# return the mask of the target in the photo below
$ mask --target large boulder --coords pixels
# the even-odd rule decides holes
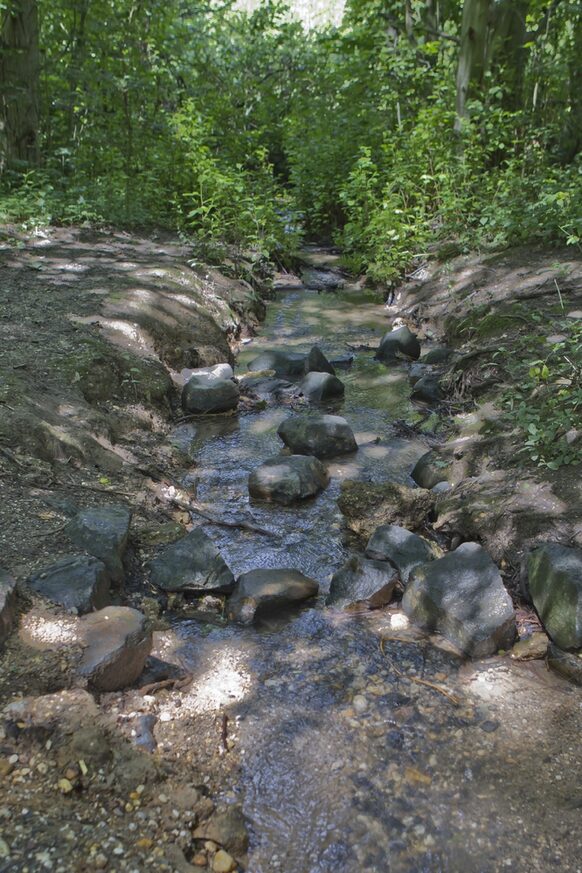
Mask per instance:
[[[234,586],[234,577],[210,537],[200,528],[195,528],[182,538],[168,546],[155,558],[150,563],[150,576],[152,583],[162,590],[169,592],[194,591],[209,592],[230,592]]]
[[[86,616],[80,620],[80,635],[84,648],[78,671],[81,676],[86,679],[90,687],[102,692],[115,691],[131,685],[140,675],[152,647],[152,635],[144,615],[136,609],[118,606],[110,606]]]
[[[346,420],[342,417],[329,415],[304,415],[287,418],[279,427],[278,434],[284,443],[293,453],[313,455],[319,458],[323,458],[355,452],[357,447],[354,435]]]
[[[326,604],[342,608],[358,605],[371,609],[381,608],[391,602],[398,579],[398,575],[395,569],[385,561],[371,560],[357,556],[348,560],[332,577],[329,594],[326,599]]]
[[[275,350],[265,351],[251,361],[248,365],[248,370],[253,371],[265,371],[270,370],[274,371],[275,375],[281,377],[288,377],[301,376],[305,373],[306,359],[306,355],[302,353],[296,353],[278,349]]]
[[[547,633],[558,647],[565,650],[582,648],[582,550],[549,542],[530,552],[527,561],[527,571],[529,591],[534,605]]]
[[[326,357],[318,346],[313,346],[307,356],[305,363],[305,372],[308,373],[312,372],[327,373],[331,374],[333,377],[335,374],[335,370],[333,365]]]
[[[452,641],[466,654],[475,658],[488,656],[501,649],[510,649],[516,636],[515,615],[511,599],[504,586],[498,569],[484,549],[476,543],[465,543],[456,550],[435,561],[419,566],[412,571],[402,602],[404,612],[413,622],[431,632],[436,631]]]
[[[326,372],[318,372],[312,371],[307,374],[301,382],[299,386],[301,393],[311,401],[317,402],[321,402],[332,399],[343,397],[345,390],[345,386],[337,377]]]
[[[123,558],[127,547],[131,517],[131,512],[127,507],[120,505],[108,505],[110,506],[92,507],[80,511],[66,527],[66,532],[73,543],[101,560],[106,566],[112,581],[118,583],[123,581],[124,577]]]
[[[204,373],[192,376],[182,389],[181,402],[184,412],[191,414],[215,414],[231,410],[237,407],[240,395],[239,388],[234,382],[209,373]]]
[[[61,605],[65,610],[79,615],[103,608],[110,603],[110,591],[111,579],[109,571],[103,562],[94,556],[76,555],[68,555],[41,569],[27,580],[27,587],[53,603]]]
[[[402,527],[395,525],[381,525],[375,531],[368,542],[366,549],[366,557],[378,561],[385,561],[391,564],[398,572],[403,583],[406,584],[413,569],[419,565],[432,560],[435,556],[431,545],[421,537]]]
[[[278,456],[267,460],[249,476],[249,492],[252,498],[278,503],[288,504],[315,496],[328,484],[328,475],[324,466],[315,457],[307,455],[292,455],[290,456]]]
[[[278,610],[301,602],[317,595],[319,586],[316,581],[291,568],[282,568],[278,569],[260,569],[247,572],[238,578],[236,588],[228,603],[228,618],[243,624],[251,624],[257,613]]]
[[[419,358],[421,349],[420,344],[415,334],[414,335],[406,326],[387,332],[382,338],[378,349],[375,356],[377,360],[387,363],[392,363],[398,360],[399,356],[415,359]]]
[[[16,588],[16,582],[6,571],[0,568],[0,645],[2,645],[9,635],[15,625],[17,613]]]

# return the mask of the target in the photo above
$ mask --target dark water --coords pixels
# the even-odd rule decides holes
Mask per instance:
[[[191,622],[178,624],[172,634],[180,659],[197,677],[181,704],[198,711],[229,709],[243,763],[240,791],[251,829],[250,873],[328,873],[440,871],[582,871],[582,694],[545,671],[542,663],[517,664],[504,657],[466,666],[442,643],[415,632],[396,609],[359,617],[342,614],[318,605],[285,621],[252,629],[205,629]],[[390,370],[372,361],[373,352],[357,352],[352,370],[338,373],[347,385],[341,412],[349,421],[361,446],[356,456],[330,462],[331,485],[314,501],[291,509],[250,505],[246,485],[250,470],[282,449],[275,430],[291,410],[283,405],[229,419],[208,420],[176,434],[195,462],[199,500],[223,518],[245,518],[273,532],[271,536],[210,526],[206,527],[235,574],[257,567],[293,566],[316,578],[325,592],[331,574],[346,558],[336,500],[342,477],[407,480],[411,467],[426,448],[421,442],[402,439],[397,421],[413,420],[405,369]],[[289,292],[271,305],[261,337],[241,355],[241,366],[262,349],[279,345],[307,351],[316,341],[329,356],[345,352],[348,346],[374,344],[387,327],[382,306],[349,290],[341,295]]]

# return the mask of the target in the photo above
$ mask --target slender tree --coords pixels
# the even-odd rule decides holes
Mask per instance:
[[[38,134],[39,128],[39,76],[40,66],[38,12],[36,0],[13,0],[2,12],[0,43],[0,144],[2,151],[0,158],[0,168],[37,163],[39,154]]]

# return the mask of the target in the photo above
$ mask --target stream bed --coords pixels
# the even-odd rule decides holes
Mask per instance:
[[[242,801],[250,832],[249,873],[385,873],[525,871],[582,871],[582,696],[580,691],[547,671],[542,661],[518,663],[505,656],[467,664],[443,639],[429,638],[410,627],[398,607],[357,616],[323,606],[331,575],[349,557],[336,500],[342,478],[411,482],[409,472],[428,446],[421,438],[402,435],[419,414],[410,404],[406,365],[391,369],[373,361],[373,351],[356,349],[376,342],[387,327],[383,306],[372,296],[349,286],[335,294],[299,289],[284,290],[270,305],[262,334],[240,353],[237,376],[262,349],[279,347],[306,352],[316,343],[330,359],[355,348],[353,366],[337,373],[347,387],[344,401],[324,408],[345,416],[360,446],[357,455],[329,461],[330,485],[317,499],[292,507],[249,503],[247,481],[250,471],[282,449],[276,428],[293,410],[284,402],[228,418],[220,417],[180,426],[173,436],[193,459],[198,500],[223,519],[247,518],[272,534],[205,526],[235,575],[255,568],[292,566],[319,581],[319,601],[280,620],[264,621],[253,628],[215,627],[182,620],[159,639],[158,654],[175,658],[196,678],[181,700],[181,710],[227,712],[243,764],[237,794],[224,797]]]

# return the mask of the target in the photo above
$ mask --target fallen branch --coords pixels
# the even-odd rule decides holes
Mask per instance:
[[[148,684],[137,689],[140,694],[145,695],[154,693],[165,688],[171,688],[174,690],[180,690],[185,688],[192,683],[194,677],[190,674],[186,676],[171,678]]]
[[[439,693],[455,705],[459,705],[461,701],[459,697],[441,686],[421,678],[407,675],[402,672],[393,664],[392,664],[394,671],[399,677],[407,679],[412,682],[429,688]]]
[[[249,522],[243,520],[237,521],[227,521],[216,518],[208,514],[195,504],[179,500],[179,498],[171,497],[170,501],[172,504],[185,511],[195,513],[199,515],[209,523],[228,528],[235,529],[241,529],[267,536],[277,536],[276,532],[257,526]]]

